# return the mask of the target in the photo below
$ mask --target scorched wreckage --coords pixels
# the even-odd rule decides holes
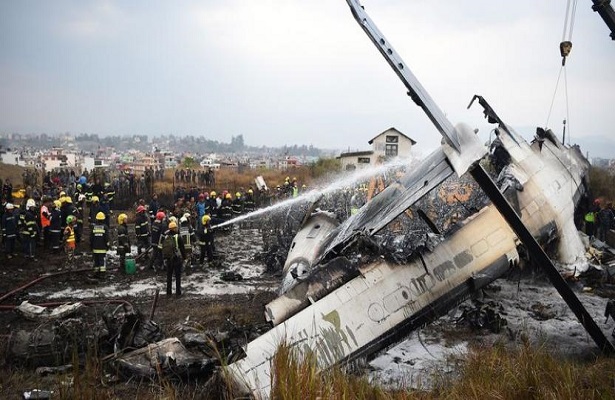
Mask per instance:
[[[423,109],[443,138],[441,147],[367,203],[355,214],[341,224],[326,212],[317,211],[308,215],[292,243],[284,269],[284,278],[279,297],[266,305],[265,318],[275,327],[245,346],[245,357],[229,366],[228,371],[239,386],[258,396],[268,397],[271,381],[270,364],[278,345],[284,342],[299,352],[315,354],[320,369],[375,353],[400,340],[411,331],[441,315],[518,264],[523,256],[541,267],[601,350],[608,353],[614,348],[561,277],[542,247],[555,248],[551,256],[579,272],[588,266],[583,259],[584,249],[575,226],[575,209],[586,197],[589,164],[577,147],[560,144],[550,130],[539,128],[533,141],[529,144],[501,119],[481,96],[475,96],[470,105],[477,99],[490,123],[496,123],[496,139],[488,149],[479,142],[474,130],[461,123],[454,128],[356,0],[347,0],[354,17],[405,85],[413,101]],[[398,234],[379,235],[385,229]]]

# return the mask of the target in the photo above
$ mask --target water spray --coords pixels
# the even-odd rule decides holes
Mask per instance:
[[[261,215],[286,208],[299,203],[305,202],[314,203],[320,200],[324,195],[346,187],[351,186],[360,181],[362,181],[387,172],[390,169],[409,165],[409,160],[395,159],[394,161],[369,168],[363,168],[356,170],[352,173],[330,183],[325,188],[314,189],[295,197],[290,198],[267,207],[259,209],[244,215],[239,216],[229,220],[213,226],[211,229],[219,228]]]

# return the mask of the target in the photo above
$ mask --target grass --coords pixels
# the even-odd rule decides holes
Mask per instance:
[[[340,366],[320,372],[312,355],[308,355],[302,358],[288,346],[282,345],[272,361],[273,380],[271,398],[283,400],[300,399],[310,400],[341,399],[381,399],[385,400],[432,399],[462,400],[469,399],[495,399],[508,400],[531,399],[614,399],[615,358],[598,358],[590,362],[578,362],[561,359],[551,354],[546,347],[535,347],[524,343],[519,349],[511,350],[502,345],[487,348],[473,349],[462,360],[459,373],[453,379],[450,374],[437,374],[433,377],[437,386],[430,391],[405,389],[387,390],[369,382],[366,376],[347,375]]]

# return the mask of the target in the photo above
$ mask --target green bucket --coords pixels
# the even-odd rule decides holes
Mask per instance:
[[[135,259],[131,258],[126,258],[125,261],[125,272],[130,275],[135,273],[136,271],[136,266]]]

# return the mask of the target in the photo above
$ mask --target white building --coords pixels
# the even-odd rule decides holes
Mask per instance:
[[[393,127],[384,131],[367,142],[372,146],[372,150],[343,153],[338,157],[341,162],[341,166],[343,170],[352,170],[358,168],[367,167],[371,165],[375,165],[394,158],[410,158],[412,146],[417,143],[412,139]]]

